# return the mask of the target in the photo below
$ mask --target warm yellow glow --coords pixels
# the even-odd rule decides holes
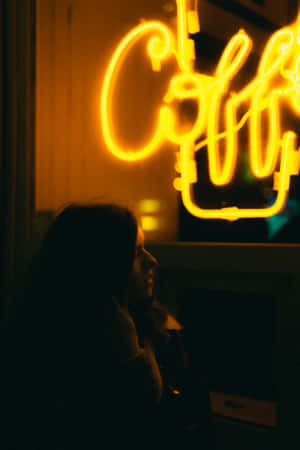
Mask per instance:
[[[140,221],[141,227],[143,231],[147,231],[147,232],[151,231],[155,231],[159,229],[160,227],[160,221],[157,217],[147,216],[141,216]]]
[[[191,185],[187,179],[184,179],[181,187],[183,203],[188,211],[195,216],[200,218],[213,219],[217,218],[232,221],[242,218],[265,218],[277,214],[283,207],[287,196],[289,177],[293,172],[295,168],[295,160],[297,160],[298,168],[299,171],[299,152],[295,151],[295,146],[296,135],[291,132],[286,132],[283,139],[281,164],[279,172],[275,172],[274,177],[274,190],[279,191],[275,202],[271,207],[259,209],[240,209],[236,207],[226,207],[228,208],[206,210],[198,207],[193,200]],[[193,151],[187,146],[184,150],[182,157],[182,163],[184,164],[190,157],[190,153]],[[188,172],[190,171],[188,166],[184,169]]]
[[[160,211],[161,209],[161,202],[160,200],[152,199],[143,199],[143,200],[139,202],[139,210],[141,213],[148,214],[156,213]]]
[[[152,22],[138,26],[127,35],[122,41],[116,50],[110,61],[104,80],[101,97],[101,116],[103,135],[106,144],[110,151],[117,157],[125,161],[137,161],[148,157],[158,149],[164,139],[165,117],[166,108],[162,107],[159,114],[158,122],[156,132],[150,141],[142,149],[125,149],[117,142],[113,132],[113,117],[112,104],[114,87],[117,81],[118,74],[127,55],[136,42],[148,33],[154,33],[155,37],[150,40],[148,47],[148,51],[151,57],[155,62],[156,69],[159,61],[168,57],[171,51],[171,42],[172,36],[168,29],[163,25],[159,23]]]
[[[228,43],[221,57],[213,76],[195,73],[193,68],[195,56],[194,42],[189,38],[189,33],[199,32],[200,28],[197,12],[187,7],[188,0],[177,0],[177,35],[159,22],[146,23],[135,28],[122,41],[111,59],[104,80],[101,98],[101,117],[103,133],[107,147],[115,156],[126,161],[140,160],[149,156],[161,147],[163,141],[167,140],[179,146],[179,150],[176,154],[176,170],[179,175],[174,181],[174,187],[181,192],[183,202],[188,211],[195,216],[201,218],[234,220],[242,218],[267,217],[278,213],[282,208],[288,193],[291,175],[298,175],[300,167],[300,153],[296,146],[296,134],[289,130],[282,130],[280,104],[282,100],[288,100],[295,113],[300,115],[300,16],[294,25],[280,30],[272,35],[265,48],[255,78],[239,92],[230,92],[231,83],[246,61],[252,47],[252,41],[244,30],[240,30]],[[171,57],[176,57],[179,71],[171,80],[162,105],[158,113],[157,129],[153,137],[143,148],[136,150],[123,148],[117,144],[113,131],[113,93],[119,71],[128,53],[136,42],[148,33],[152,35],[148,44],[148,54],[151,60],[153,70],[160,70],[162,62]],[[194,202],[192,194],[192,185],[197,182],[197,175],[195,153],[206,146],[210,181],[217,186],[224,186],[231,182],[236,171],[238,152],[238,133],[247,123],[249,128],[249,147],[251,172],[258,178],[273,177],[274,190],[278,192],[276,201],[271,207],[259,209],[243,209],[236,207],[206,210],[201,208]],[[188,131],[180,133],[180,127],[176,128],[176,114],[171,103],[191,99],[197,103],[197,115]],[[225,129],[220,131],[221,109],[225,112]],[[262,130],[268,123],[268,140],[264,143]],[[239,118],[239,108],[246,105],[248,111]],[[224,152],[220,152],[220,140],[225,140]]]
[[[205,87],[201,79],[201,77],[196,74],[180,74],[172,78],[170,85],[169,90],[165,97],[165,101],[168,103],[175,99],[181,100],[188,99],[193,99],[197,101],[198,111],[197,118],[193,127],[188,133],[178,135],[174,129],[175,117],[173,112],[169,107],[166,111],[165,121],[166,125],[165,134],[166,138],[172,142],[177,144],[181,144],[188,140],[194,140],[205,131],[206,107],[206,98]],[[187,89],[186,86],[190,86]]]
[[[199,21],[198,12],[196,11],[188,11],[188,27],[189,33],[194,34],[200,32],[200,25]]]
[[[218,124],[220,121],[220,110],[222,98],[228,89],[228,84],[245,61],[251,49],[251,41],[245,33],[241,31],[231,39],[224,52],[220,60],[216,73],[216,81],[214,84],[214,91],[211,100],[211,104],[207,131],[208,143],[208,150],[209,172],[211,181],[216,185],[223,185],[228,184],[231,180],[235,169],[237,157],[237,133],[235,132],[236,122],[236,100],[229,100],[226,105],[226,127],[227,131],[226,138],[226,149],[225,160],[222,167],[217,137],[218,133]]]
[[[193,69],[193,61],[195,58],[194,44],[193,40],[189,39],[188,34],[188,23],[187,4],[186,6],[187,0],[177,0],[177,12],[178,10],[177,19],[177,33],[178,51],[179,57],[178,62],[180,67],[182,71],[188,73]]]

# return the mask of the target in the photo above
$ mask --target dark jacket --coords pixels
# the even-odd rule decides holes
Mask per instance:
[[[129,445],[134,448],[148,433],[151,439],[152,426],[161,395],[161,379],[156,361],[152,353],[138,345],[137,337],[133,322],[125,315],[116,310],[111,312],[116,316],[106,329],[99,327],[98,335],[92,335],[90,329],[78,327],[77,334],[69,339],[60,335],[57,329],[43,333],[42,329],[30,330],[22,329],[16,325],[1,331],[1,353],[0,444],[1,450],[74,450],[110,448],[120,449],[120,437],[125,448]]]

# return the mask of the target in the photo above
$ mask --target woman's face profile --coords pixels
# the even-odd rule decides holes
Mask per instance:
[[[144,234],[140,226],[138,228],[135,257],[129,286],[129,303],[133,304],[139,301],[147,300],[152,299],[153,295],[154,273],[155,269],[157,265],[157,261],[144,247]]]

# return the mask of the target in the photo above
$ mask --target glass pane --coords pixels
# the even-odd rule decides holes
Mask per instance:
[[[269,219],[241,219],[236,221],[197,219],[183,207],[180,194],[174,188],[174,180],[178,175],[176,163],[179,147],[165,139],[152,155],[140,161],[127,162],[117,158],[110,152],[104,142],[100,120],[100,98],[104,77],[111,57],[120,42],[128,32],[141,23],[141,19],[160,21],[176,33],[176,0],[143,2],[116,0],[104,3],[97,0],[38,0],[37,5],[37,86],[36,105],[37,115],[36,138],[36,233],[41,234],[57,210],[70,202],[111,201],[126,204],[139,214],[147,241],[171,241],[300,242],[298,227],[300,220],[300,193],[298,176],[291,176],[289,199],[281,213]],[[156,130],[158,115],[173,76],[179,72],[175,57],[163,62],[161,71],[154,71],[147,50],[150,36],[146,36],[134,45],[120,71],[114,92],[113,110],[115,133],[123,148],[136,151],[152,138]],[[207,146],[203,145],[194,155],[198,180],[193,186],[194,195],[200,207],[208,209],[233,207],[244,208],[268,208],[275,202],[274,176],[257,180],[249,169],[249,140],[248,125],[246,120],[238,134],[239,149],[236,178],[230,186],[214,187],[208,176],[208,163]],[[227,43],[202,30],[192,36],[195,43],[196,54],[195,71],[212,77]],[[232,92],[240,92],[256,75],[260,57],[253,51],[233,81],[221,104],[223,112]],[[197,116],[196,103],[185,101],[173,106],[180,130],[186,132]],[[290,104],[286,102],[279,107],[284,129],[297,131],[298,119]],[[262,137],[267,142],[269,126],[268,110],[262,112]],[[238,120],[246,116],[249,105],[244,105]],[[225,154],[225,138],[220,143],[220,154]],[[220,119],[219,130],[223,131],[226,124]]]

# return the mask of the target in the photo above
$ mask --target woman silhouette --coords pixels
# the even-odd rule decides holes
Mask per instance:
[[[128,309],[129,297],[134,305],[136,296],[151,295],[156,260],[143,247],[141,231],[133,214],[125,208],[109,204],[83,206],[71,204],[58,215],[46,235],[30,267],[25,286],[18,295],[14,310],[10,312],[2,327],[2,385],[1,414],[2,431],[0,437],[2,449],[26,450],[97,448],[109,444],[109,448],[117,448],[121,436],[123,445],[139,442],[146,437],[149,444],[154,433],[154,416],[162,394],[162,382],[156,358],[150,348],[140,346],[135,325]]]

